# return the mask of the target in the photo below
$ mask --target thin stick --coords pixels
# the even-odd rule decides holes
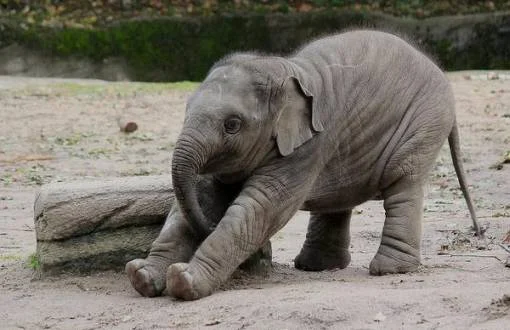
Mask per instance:
[[[486,256],[488,255],[483,255],[465,254],[438,254],[443,256],[458,257],[473,257],[488,258],[492,258],[496,259],[501,262],[504,262],[499,257],[492,255]]]
[[[506,252],[510,253],[510,248],[501,243],[499,243],[499,246],[505,250]]]
[[[0,159],[0,163],[12,164],[20,162],[42,161],[50,160],[54,160],[55,158],[54,156],[48,155],[28,155],[26,156],[20,156],[10,159]]]

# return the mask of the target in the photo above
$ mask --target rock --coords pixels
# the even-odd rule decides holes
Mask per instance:
[[[56,183],[43,186],[36,196],[34,208],[34,216],[37,245],[36,257],[38,258],[40,275],[55,275],[63,272],[82,273],[110,269],[123,269],[126,262],[135,258],[145,258],[149,251],[151,244],[157,236],[174,201],[171,176],[144,176],[138,177],[119,178],[97,181],[83,181],[68,183]]]
[[[123,117],[119,117],[117,121],[117,123],[119,127],[121,132],[127,133],[131,133],[137,130],[138,128],[138,124],[134,121]]]

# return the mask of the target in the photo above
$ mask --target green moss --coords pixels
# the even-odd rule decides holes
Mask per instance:
[[[198,82],[186,81],[182,81],[178,82],[163,84],[158,84],[158,86],[168,86],[170,89],[184,91],[190,91],[194,90],[198,87],[199,83]]]
[[[55,93],[64,94],[76,95],[81,94],[94,94],[98,93],[103,92],[106,86],[98,84],[89,84],[67,83],[57,83],[57,84],[50,86],[51,91]]]
[[[263,15],[247,20],[243,17],[215,17],[205,18],[200,21],[180,19],[162,19],[151,21],[135,21],[125,22],[102,29],[79,29],[75,28],[53,29],[35,26],[23,32],[20,38],[22,43],[51,55],[84,57],[99,61],[108,57],[124,57],[132,70],[131,74],[136,80],[149,81],[158,81],[201,80],[212,64],[221,57],[233,50],[268,49],[267,29]]]
[[[475,33],[460,50],[457,44],[459,36],[449,32],[428,33],[423,27],[423,20],[402,19],[363,10],[341,11],[331,9],[301,14],[277,14],[265,15],[259,14],[231,16],[227,15],[196,18],[162,18],[150,20],[135,20],[125,21],[105,27],[90,29],[68,28],[63,29],[39,27],[34,25],[28,30],[17,30],[14,37],[7,37],[28,46],[54,56],[70,56],[85,57],[99,62],[110,57],[119,57],[125,60],[130,70],[129,75],[133,80],[146,81],[179,81],[184,80],[199,81],[203,79],[214,62],[229,53],[236,51],[249,51],[253,50],[285,54],[291,52],[305,42],[318,36],[337,32],[345,28],[355,26],[374,27],[387,27],[418,36],[437,57],[446,69],[451,70],[476,68],[481,69],[510,68],[510,41],[507,34],[499,34],[499,27],[492,16],[488,16],[487,21],[476,26]],[[446,18],[435,25],[428,23],[428,28],[432,29],[451,22]],[[94,89],[97,87],[77,87],[76,89]]]
[[[39,256],[36,254],[38,253],[33,253],[28,257],[27,264],[28,267],[34,270],[39,270],[40,268],[40,263]]]
[[[121,82],[117,82],[105,84],[90,84],[68,83],[59,83],[51,86],[50,89],[54,92],[62,94],[76,95],[79,94],[105,94],[128,95],[141,92],[146,93],[157,93],[174,90],[183,91],[192,91],[198,86],[198,82],[182,81],[181,82],[165,83],[138,83],[134,82],[127,83]]]
[[[178,82],[164,83],[124,82],[94,83],[77,83],[71,82],[57,83],[46,86],[42,89],[37,86],[24,89],[21,93],[31,95],[38,95],[42,93],[48,94],[69,96],[98,94],[99,95],[114,95],[127,96],[139,93],[151,94],[152,93],[160,93],[170,91],[192,91],[197,88],[199,82],[183,81]],[[72,145],[77,143],[82,138],[89,136],[85,134],[78,134],[66,138],[56,137],[55,142],[62,145]]]
[[[436,41],[428,41],[429,48],[433,54],[435,54],[441,64],[448,70],[485,69],[483,70],[496,69],[510,69],[510,36],[498,37],[499,33],[498,28],[495,24],[478,24],[474,30],[474,34],[468,42],[460,49],[453,44],[452,40],[443,39]]]
[[[0,261],[5,261],[3,262],[12,261],[18,261],[22,259],[22,256],[18,255],[0,255]]]

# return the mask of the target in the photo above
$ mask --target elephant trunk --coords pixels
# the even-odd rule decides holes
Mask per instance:
[[[207,220],[203,213],[198,200],[197,187],[198,176],[201,169],[207,161],[208,155],[203,152],[207,149],[197,145],[197,141],[182,134],[177,141],[173,156],[172,165],[172,178],[175,196],[178,203],[185,217],[196,234],[200,239],[204,239],[211,233],[214,228],[215,224]]]

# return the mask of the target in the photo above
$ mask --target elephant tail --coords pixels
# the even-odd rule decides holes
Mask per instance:
[[[467,185],[466,179],[466,175],[463,167],[462,160],[460,154],[460,140],[459,136],[458,127],[455,122],[449,135],[448,140],[453,163],[457,176],[460,186],[462,192],[467,204],[473,224],[473,228],[475,232],[476,236],[480,237],[482,235],[473,204]]]

